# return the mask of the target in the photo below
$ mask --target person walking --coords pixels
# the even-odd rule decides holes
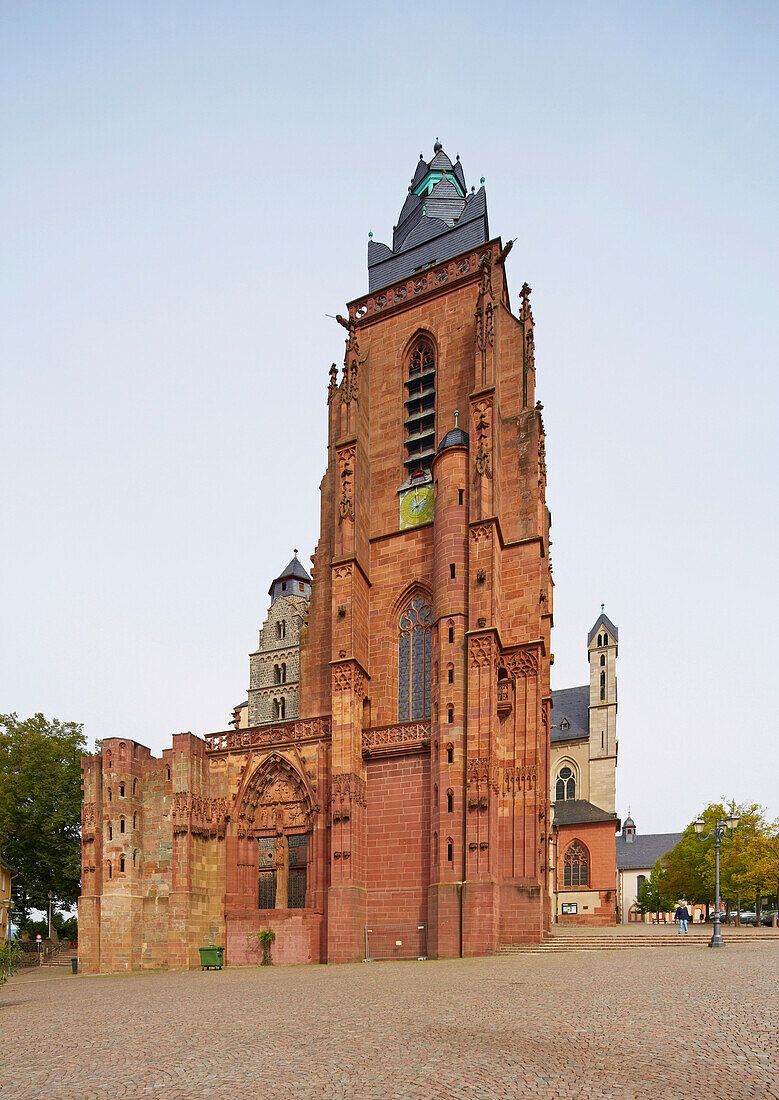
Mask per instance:
[[[685,904],[680,904],[675,911],[675,918],[678,923],[678,934],[681,934],[683,929],[686,935],[688,932],[688,922],[690,918],[689,912]]]

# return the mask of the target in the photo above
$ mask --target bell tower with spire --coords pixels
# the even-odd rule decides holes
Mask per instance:
[[[347,332],[343,372],[330,368],[328,464],[321,486],[321,531],[313,561],[312,597],[301,647],[300,718],[330,717],[329,827],[326,957],[338,962],[373,955],[371,938],[390,925],[400,929],[386,950],[443,956],[484,954],[504,943],[540,940],[548,921],[550,637],[552,602],[543,422],[536,399],[533,322],[528,284],[524,284],[514,313],[505,268],[511,245],[489,236],[485,184],[468,190],[459,154],[453,163],[437,140],[430,161],[420,155],[389,246],[368,238],[368,293],[349,302],[347,316],[336,318]]]
[[[617,688],[616,663],[618,652],[618,629],[605,614],[604,605],[601,605],[601,613],[588,634],[588,657],[590,668],[590,694],[589,707],[590,801],[610,813],[615,812],[616,796],[615,790],[617,753],[618,749],[616,725],[617,711]]]

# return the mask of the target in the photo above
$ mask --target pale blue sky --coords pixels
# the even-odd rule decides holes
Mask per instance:
[[[318,482],[324,470],[326,371],[343,356],[343,331],[328,318],[366,288],[366,233],[388,240],[417,159],[439,136],[449,154],[460,153],[469,183],[486,176],[491,233],[517,239],[508,267],[514,306],[524,279],[533,286],[539,396],[545,406],[555,582],[554,687],[586,682],[586,634],[602,603],[620,629],[618,811],[631,807],[640,831],[680,829],[709,798],[757,799],[778,815],[776,707],[777,239],[777,6],[772,4],[436,4],[354,5],[156,3],[0,3],[0,124],[2,135],[0,322],[2,488],[0,709],[85,721],[88,736],[130,736],[160,751],[173,732],[224,729],[248,682],[248,655],[265,614],[268,584],[298,545],[306,565],[318,534]]]

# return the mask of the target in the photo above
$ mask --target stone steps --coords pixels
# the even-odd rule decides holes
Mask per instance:
[[[552,936],[541,944],[505,945],[499,948],[497,954],[502,955],[579,951],[605,951],[644,950],[664,947],[687,948],[708,946],[711,934],[709,930],[705,932],[685,935],[676,933],[647,934],[575,935]],[[755,943],[773,942],[779,946],[779,930],[769,929],[758,933],[723,931],[723,938],[726,944]]]

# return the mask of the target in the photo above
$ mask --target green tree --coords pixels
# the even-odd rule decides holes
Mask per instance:
[[[750,907],[754,898],[755,910],[759,909],[759,898],[772,890],[776,880],[770,865],[770,827],[765,818],[762,808],[756,804],[744,804],[732,807],[739,816],[739,823],[732,836],[723,841],[721,849],[721,892],[723,897],[731,906],[739,904],[742,897],[750,898]]]
[[[667,889],[677,897],[684,898],[692,903],[708,903],[714,899],[713,871],[710,876],[705,855],[714,842],[702,842],[691,823],[684,831],[681,839],[670,853],[664,857],[663,865]]]
[[[5,940],[0,943],[0,987],[7,981],[7,979],[16,972],[21,958],[21,950],[18,944],[15,940]]]
[[[728,909],[741,905],[743,898],[753,899],[774,889],[779,873],[779,842],[775,839],[778,826],[767,824],[762,807],[753,803],[736,804],[733,800],[710,803],[701,814],[704,826],[702,835],[696,834],[692,823],[686,828],[679,843],[664,859],[665,880],[670,890],[694,903],[713,904],[715,897],[715,840],[711,833],[717,820],[723,821],[732,812],[740,818],[733,835],[724,837],[720,849],[720,894]]]
[[[41,714],[20,721],[16,714],[0,715],[0,831],[5,837],[3,852],[17,873],[13,883],[17,918],[23,928],[32,908],[47,909],[49,891],[53,892],[58,903],[72,905],[78,897],[80,885],[80,848],[81,756],[86,746],[81,724],[47,719]]]
[[[670,892],[660,860],[658,858],[650,875],[641,885],[636,902],[636,909],[642,914],[655,913],[659,920],[659,914],[674,909],[676,904],[676,895]]]

